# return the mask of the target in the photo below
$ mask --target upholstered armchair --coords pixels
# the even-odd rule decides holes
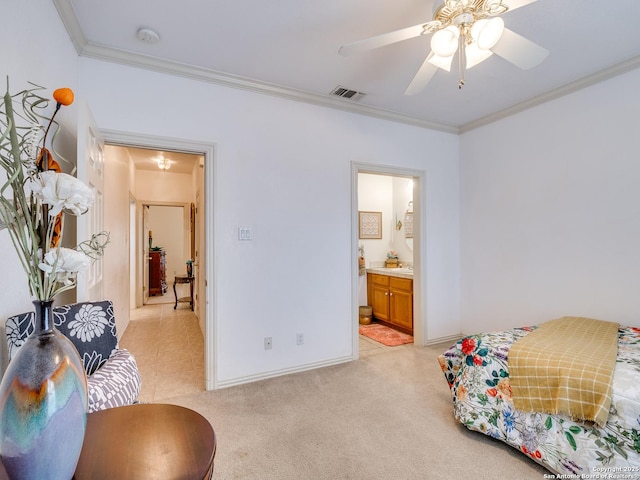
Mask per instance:
[[[135,403],[140,392],[141,380],[135,359],[131,353],[124,349],[119,349],[112,301],[101,301],[99,302],[89,302],[53,307],[54,326],[72,341],[80,354],[87,376],[89,413],[100,410]],[[34,313],[30,312],[10,317],[6,322],[6,330],[9,358],[13,356],[17,350],[34,330]]]

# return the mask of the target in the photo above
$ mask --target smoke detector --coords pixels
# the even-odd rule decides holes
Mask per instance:
[[[153,44],[159,42],[160,38],[157,32],[150,28],[143,27],[143,28],[138,29],[137,34],[137,38],[141,41],[145,43]]]

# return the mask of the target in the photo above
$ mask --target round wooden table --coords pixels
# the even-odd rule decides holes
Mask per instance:
[[[211,425],[203,416],[192,410],[178,406],[166,404],[137,404],[100,411],[88,415],[86,432],[80,457],[73,480],[112,480],[200,480],[212,478],[216,443],[215,433]],[[0,464],[0,480],[8,479],[5,468]]]
[[[187,408],[166,404],[138,404],[130,406],[119,407],[88,414],[87,429],[74,480],[127,479],[160,479],[164,480],[191,479],[211,479],[213,472],[213,465],[216,448],[216,437],[211,424],[200,414]]]

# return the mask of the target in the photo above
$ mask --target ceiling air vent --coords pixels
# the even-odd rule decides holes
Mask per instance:
[[[331,93],[331,95],[349,99],[352,100],[358,100],[363,97],[365,93],[360,92],[342,87],[338,85]]]

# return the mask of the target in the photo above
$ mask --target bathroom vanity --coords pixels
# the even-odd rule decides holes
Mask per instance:
[[[413,335],[413,272],[406,269],[394,268],[369,268],[367,272],[367,292],[368,304],[373,307],[373,317],[380,322],[408,334]]]

